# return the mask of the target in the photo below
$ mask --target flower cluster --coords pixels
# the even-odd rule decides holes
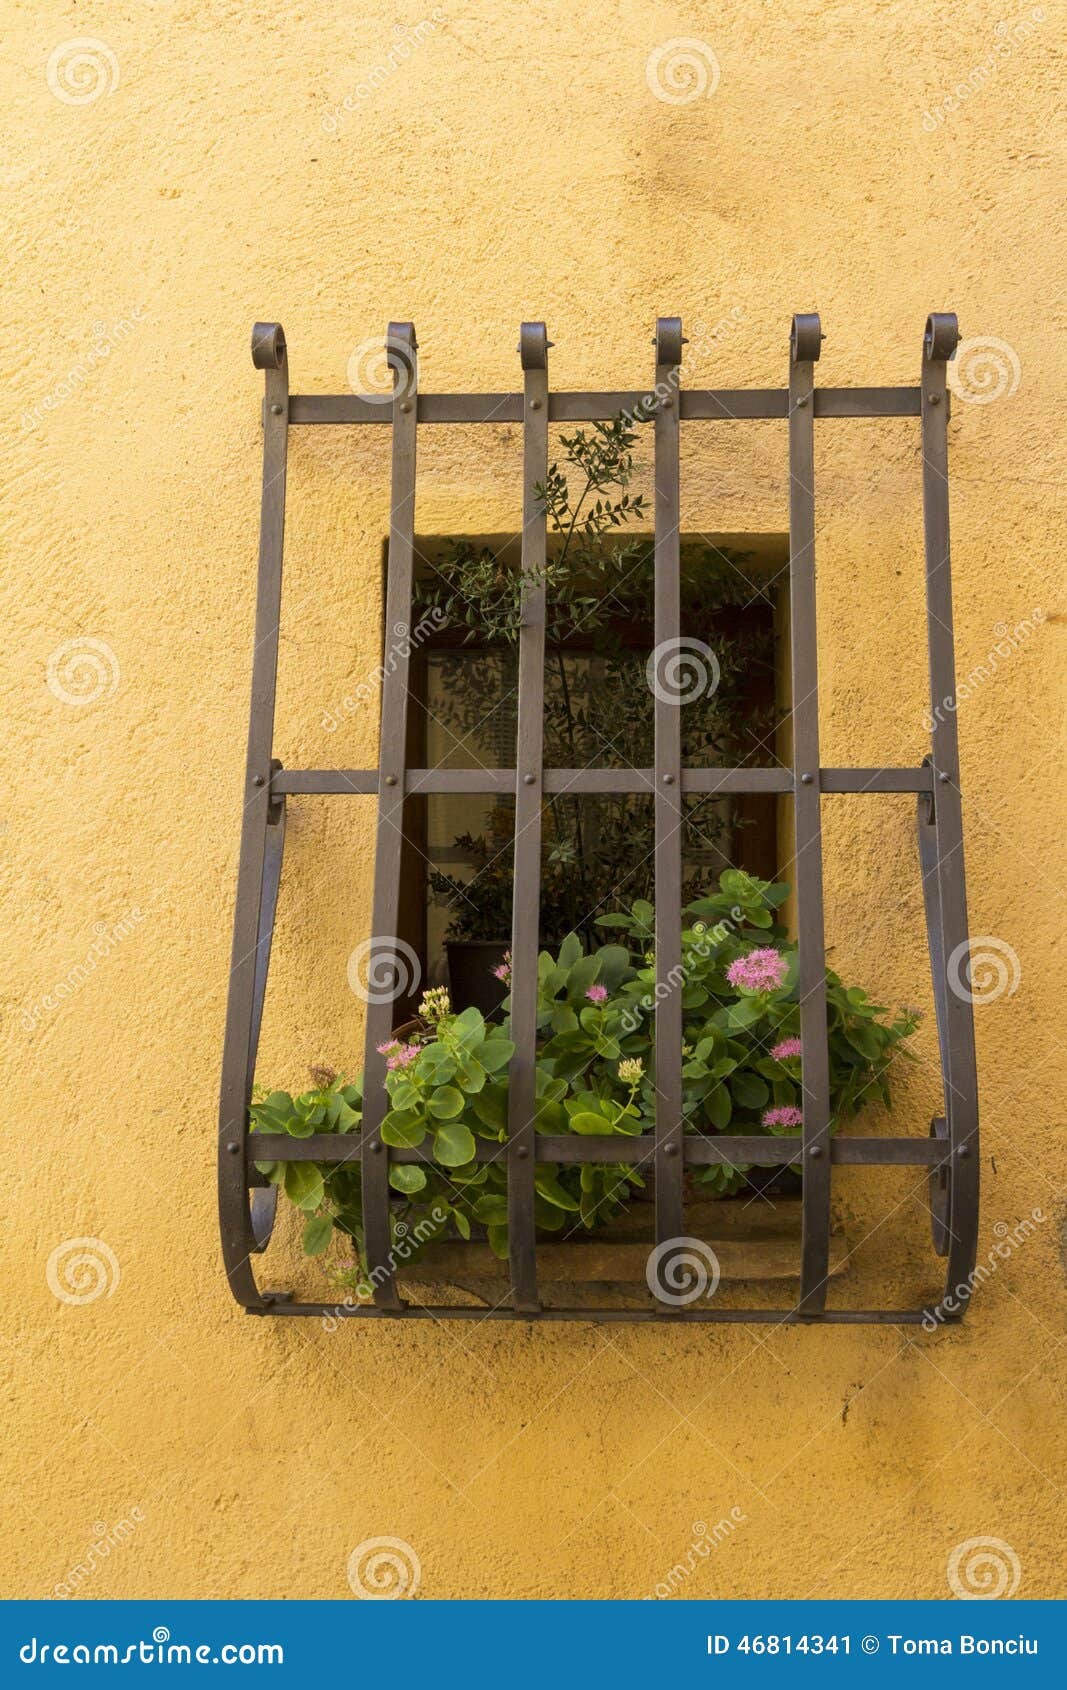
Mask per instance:
[[[394,1039],[376,1046],[378,1053],[387,1056],[387,1070],[392,1071],[406,1067],[416,1060],[420,1053],[420,1046],[413,1044],[406,1044]]]
[[[435,1026],[451,1014],[450,994],[446,987],[434,987],[425,992],[418,1007],[418,1013],[421,1018]]]
[[[798,1037],[788,1037],[773,1046],[770,1053],[772,1058],[780,1062],[784,1062],[790,1059],[801,1056],[802,1050],[802,1043]]]
[[[784,985],[787,972],[787,961],[780,951],[772,947],[757,948],[734,960],[727,969],[726,978],[732,986],[746,991],[759,992],[778,990]]]
[[[778,1131],[799,1129],[803,1123],[802,1111],[797,1106],[786,1105],[769,1108],[763,1112],[762,1125],[772,1131]]]

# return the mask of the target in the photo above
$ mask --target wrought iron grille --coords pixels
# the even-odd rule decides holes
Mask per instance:
[[[917,387],[816,388],[814,376],[823,338],[817,314],[793,318],[787,388],[687,391],[680,386],[683,334],[677,317],[657,323],[654,394],[654,639],[656,648],[680,638],[679,423],[781,419],[788,429],[793,766],[769,768],[685,767],[681,758],[680,712],[668,698],[656,699],[654,768],[543,768],[545,601],[538,577],[546,556],[546,514],[533,489],[548,474],[548,426],[648,413],[650,395],[632,392],[550,392],[545,324],[521,325],[522,393],[445,395],[420,392],[414,326],[393,322],[386,341],[394,383],[392,398],[290,395],[285,335],[277,323],[254,326],[252,360],[265,374],[263,483],[251,711],[220,1111],[219,1184],[223,1256],[233,1295],[251,1314],[322,1315],[332,1306],[257,1288],[252,1259],[270,1242],[277,1192],[255,1172],[255,1160],[333,1162],[360,1157],[366,1251],[375,1301],[332,1311],[360,1318],[591,1319],[631,1321],[905,1323],[960,1318],[975,1261],[979,1186],[977,1087],[971,1006],[967,995],[950,989],[946,960],[965,955],[968,942],[956,718],[935,705],[955,691],[949,537],[947,364],[959,341],[954,314],[929,316]],[[391,1036],[389,1002],[367,1005],[364,1116],[359,1135],[248,1134],[248,1114],[282,864],[286,806],[306,793],[377,796],[377,836],[371,937],[398,932],[403,804],[413,794],[514,794],[515,817],[511,1032],[517,1049],[510,1067],[507,1144],[479,1143],[478,1159],[507,1158],[510,1288],[507,1306],[425,1305],[402,1300],[391,1255],[389,1163],[429,1160],[431,1149],[391,1149],[382,1142],[385,1060],[377,1048]],[[383,681],[378,769],[285,770],[273,755],[288,435],[291,427],[354,424],[391,427],[392,467],[386,625],[412,620],[417,431],[421,425],[522,423],[524,436],[522,565],[527,584],[519,642],[518,727],[514,769],[412,769],[405,766],[409,665],[403,646]],[[542,798],[561,791],[580,794],[653,792],[655,809],[656,1109],[654,1133],[632,1138],[535,1135],[534,1095]],[[681,965],[682,796],[749,793],[790,794],[793,802],[804,1126],[797,1140],[686,1135],[682,1117],[682,1001],[667,985]],[[921,436],[927,618],[932,731],[930,755],[912,768],[828,768],[820,766],[815,561],[814,427],[817,419],[918,418]],[[824,794],[917,794],[919,850],[944,1096],[928,1137],[831,1137],[820,812]],[[656,1246],[683,1238],[685,1167],[719,1163],[794,1164],[803,1170],[799,1296],[785,1309],[683,1306],[654,1295],[646,1309],[544,1307],[539,1294],[534,1212],[535,1155],[543,1161],[650,1164],[654,1170]],[[928,1168],[934,1249],[946,1260],[946,1288],[938,1304],[920,1309],[827,1309],[831,1169],[834,1164]]]

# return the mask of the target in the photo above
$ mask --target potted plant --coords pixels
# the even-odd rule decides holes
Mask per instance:
[[[794,1138],[802,1129],[796,951],[776,917],[789,888],[728,869],[715,893],[689,904],[683,936],[683,1112],[686,1132],[725,1138],[761,1133]],[[499,1257],[508,1255],[506,1159],[477,1160],[478,1140],[503,1145],[507,1135],[508,1064],[513,1053],[506,1013],[491,1023],[475,1007],[456,1014],[440,987],[422,999],[420,1028],[386,1046],[389,1107],[380,1132],[391,1146],[432,1146],[429,1162],[390,1165],[394,1233],[408,1262],[444,1238],[483,1235]],[[539,958],[536,1129],[541,1133],[631,1137],[652,1132],[655,1120],[653,909],[640,900],[599,920],[616,938],[593,951],[575,934]],[[917,1024],[917,1011],[901,1010],[895,1017],[827,971],[832,1128],[855,1115],[870,1101],[890,1104],[888,1069]],[[323,1255],[337,1236],[353,1266],[341,1270],[357,1288],[365,1277],[359,1159],[338,1164],[256,1163],[305,1215],[304,1248],[309,1255]],[[537,1162],[535,1216],[542,1239],[604,1227],[645,1184],[647,1171],[626,1163],[562,1165]],[[311,1091],[257,1093],[251,1112],[252,1129],[301,1135],[356,1132],[361,1120],[362,1081],[316,1069]],[[703,1167],[692,1176],[698,1187],[722,1198],[745,1189],[751,1169],[739,1160]]]

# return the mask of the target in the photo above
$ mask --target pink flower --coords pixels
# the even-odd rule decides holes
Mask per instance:
[[[391,1071],[403,1068],[409,1065],[419,1056],[420,1046],[409,1044],[396,1044],[387,1058],[387,1069]]]
[[[802,1047],[801,1040],[796,1037],[790,1037],[781,1041],[773,1047],[770,1053],[775,1060],[782,1062],[801,1055]]]
[[[496,967],[492,970],[493,975],[502,983],[509,984],[511,979],[511,952],[507,951],[501,964]]]
[[[762,1125],[772,1130],[786,1130],[797,1129],[802,1126],[802,1113],[800,1109],[791,1105],[770,1108],[764,1111],[762,1118]]]
[[[586,991],[586,997],[594,1003],[601,1003],[607,1000],[608,996],[608,990],[603,984],[594,984]]]
[[[754,950],[732,962],[727,970],[727,979],[731,985],[753,992],[776,990],[783,985],[787,971],[787,962],[780,952],[773,948],[769,947]]]
[[[393,1051],[397,1046],[397,1040],[391,1040],[377,1045],[376,1049],[379,1054],[387,1054]]]

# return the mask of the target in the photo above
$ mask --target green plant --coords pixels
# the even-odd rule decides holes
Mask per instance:
[[[668,989],[681,990],[683,1007],[683,1115],[686,1131],[719,1137],[767,1133],[793,1137],[802,1129],[796,955],[776,917],[789,889],[728,869],[716,893],[687,906],[680,975]],[[498,1256],[507,1254],[507,1187],[503,1153],[478,1161],[478,1144],[504,1146],[507,1134],[507,1068],[513,1051],[504,1003],[501,1024],[487,1023],[474,1008],[454,1016],[440,990],[424,998],[422,1031],[408,1042],[395,1040],[385,1047],[389,1101],[381,1136],[390,1146],[429,1149],[427,1161],[390,1165],[394,1234],[410,1261],[434,1238],[482,1229]],[[539,958],[535,1128],[538,1133],[632,1137],[654,1130],[655,1106],[653,908],[641,900],[599,920],[618,937],[591,952],[574,934]],[[916,1011],[903,1011],[890,1022],[883,1008],[827,971],[832,1127],[855,1115],[872,1097],[890,1106],[889,1067],[916,1026]],[[619,1212],[633,1188],[644,1185],[640,1169],[623,1163],[564,1165],[535,1163],[535,1218],[542,1233],[597,1227]],[[348,1236],[363,1260],[360,1170],[357,1158],[336,1164],[256,1163],[305,1215],[304,1248],[311,1255],[324,1253],[335,1231]],[[253,1131],[352,1134],[361,1122],[362,1086],[326,1071],[316,1071],[314,1088],[295,1097],[282,1091],[258,1096],[251,1109]],[[742,1188],[749,1168],[741,1160],[701,1169],[695,1181],[721,1196]]]
[[[632,492],[638,431],[628,419],[619,417],[561,437],[564,458],[536,489],[547,513],[551,545],[537,580],[547,594],[543,761],[547,767],[579,768],[623,762],[641,768],[653,762],[654,700],[647,672],[654,565],[651,539],[633,527],[649,518],[646,496]],[[486,548],[457,541],[439,570],[418,585],[417,613],[431,612],[478,649],[465,657],[457,685],[443,687],[434,710],[458,743],[469,738],[478,754],[490,729],[502,746],[514,744],[517,643],[524,591],[533,580]],[[571,930],[593,944],[596,914],[606,898],[641,898],[651,892],[654,825],[650,795],[624,794],[591,798],[555,793],[545,805],[542,875],[545,943],[558,945]],[[771,729],[774,710],[753,708],[752,677],[761,673],[771,695],[772,637],[767,620],[749,616],[745,626],[714,626],[717,684],[697,688],[682,713],[684,759],[690,764],[745,763]],[[455,839],[474,875],[431,872],[430,891],[450,911],[450,939],[504,939],[510,933],[513,803],[504,799],[490,810],[483,832]],[[727,606],[745,604],[754,596],[741,557],[702,544],[683,557],[683,627],[707,634]],[[684,843],[688,853],[711,849],[725,856],[729,824],[721,808],[687,797]]]

